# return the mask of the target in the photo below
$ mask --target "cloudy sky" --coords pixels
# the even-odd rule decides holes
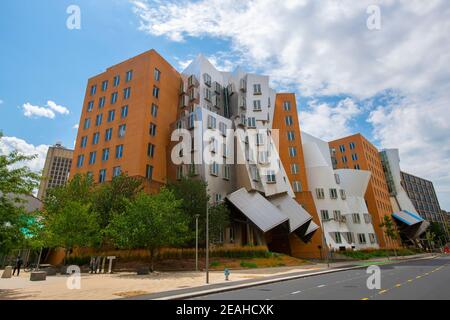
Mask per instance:
[[[29,165],[38,171],[42,167],[47,146],[59,141],[68,146],[73,146],[87,79],[111,65],[154,47],[180,70],[199,53],[203,53],[221,70],[232,70],[238,65],[247,70],[270,75],[274,87],[281,91],[297,92],[301,125],[305,131],[328,140],[360,131],[380,148],[400,148],[403,170],[432,180],[435,184],[442,207],[450,211],[450,19],[450,7],[447,0],[327,0],[290,0],[286,1],[266,0],[199,0],[195,1],[147,0],[42,0],[38,1],[3,0],[0,16],[0,71],[0,127],[5,136],[0,143],[0,153],[16,148],[22,151],[41,155]],[[67,7],[74,4],[81,8],[81,30],[71,30],[66,27]],[[373,5],[380,9],[380,29],[368,28],[367,21],[373,22]]]

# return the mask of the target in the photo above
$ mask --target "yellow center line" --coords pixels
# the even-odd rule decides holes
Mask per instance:
[[[412,280],[414,279],[410,279],[406,281],[411,282],[414,281]]]
[[[379,291],[379,294],[383,294],[387,292],[388,291],[390,290],[386,289],[384,290]]]
[[[369,298],[363,298],[360,300],[369,300]]]
[[[395,287],[397,287],[397,288],[402,286],[402,284],[396,284]]]
[[[419,279],[423,276],[417,276],[416,279]]]

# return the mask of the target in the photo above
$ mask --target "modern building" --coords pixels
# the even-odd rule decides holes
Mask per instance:
[[[398,149],[385,149],[380,152],[380,155],[390,196],[391,204],[393,208],[393,217],[395,218],[401,234],[403,241],[412,244],[416,244],[416,240],[420,238],[429,226],[429,222],[425,221],[416,210],[407,193],[403,188],[401,175],[399,151]]]
[[[73,150],[65,148],[59,142],[53,146],[49,147],[47,154],[45,163],[42,175],[43,179],[41,180],[38,192],[37,199],[43,200],[45,197],[48,189],[60,186],[64,186],[68,180],[72,164]]]
[[[432,222],[440,224],[442,228],[446,231],[447,239],[449,239],[448,228],[446,217],[442,212],[434,187],[433,183],[430,181],[416,176],[402,171],[401,174],[401,185],[405,190],[413,205],[422,218],[431,223]]]
[[[387,238],[383,230],[380,226],[385,216],[391,216],[393,212],[388,189],[378,149],[361,134],[357,134],[346,137],[333,141],[329,143],[334,168],[339,169],[346,169],[365,170],[371,172],[371,177],[365,195],[365,199],[369,212],[372,217],[372,222],[380,247],[394,247],[399,246],[398,242]]]

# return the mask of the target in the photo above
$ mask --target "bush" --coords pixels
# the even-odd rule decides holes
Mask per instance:
[[[210,267],[218,267],[222,264],[218,261],[213,261],[210,263]]]
[[[253,268],[258,268],[257,264],[253,262],[251,262],[241,261],[240,266],[244,268],[255,269]]]
[[[395,256],[396,253],[399,256],[405,256],[412,255],[422,252],[419,250],[415,250],[404,248],[402,248],[395,251],[394,250],[388,249],[371,250],[349,251],[339,252],[339,253],[351,258],[359,260],[365,260],[375,258],[384,258],[390,256]]]

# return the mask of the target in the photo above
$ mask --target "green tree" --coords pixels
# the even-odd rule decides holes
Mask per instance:
[[[60,247],[65,249],[65,255],[64,264],[68,255],[76,247],[84,248],[93,247],[99,244],[101,237],[100,229],[97,216],[90,209],[90,205],[74,201],[67,201],[64,206],[53,212],[45,211],[44,215],[45,217],[44,223],[45,227],[44,238],[46,243],[51,247]]]
[[[150,270],[154,271],[154,261],[158,252],[162,247],[182,245],[185,242],[188,229],[188,221],[183,213],[181,209],[181,200],[177,200],[173,192],[163,187],[159,194],[153,195],[148,195],[142,192],[138,196],[134,201],[127,204],[125,214],[119,214],[115,213],[107,230],[108,234],[117,246],[125,249],[144,248],[149,251],[151,262]]]
[[[12,249],[22,244],[24,240],[24,235],[21,229],[25,227],[23,216],[25,213],[23,206],[25,200],[24,196],[32,194],[33,190],[37,188],[40,176],[33,172],[26,166],[22,163],[33,159],[37,156],[25,156],[16,151],[4,155],[0,155],[0,253],[7,253]],[[0,139],[2,139],[2,132],[0,132]]]
[[[446,237],[445,230],[440,223],[432,222],[430,224],[429,230],[434,234],[437,241],[441,244],[445,244],[446,242]]]
[[[384,231],[385,234],[387,238],[392,239],[390,240],[395,241],[399,239],[399,234],[395,224],[391,217],[387,215],[386,214],[383,218],[383,222],[379,225]],[[393,248],[395,256],[397,255],[395,245]]]
[[[221,233],[223,233],[226,227],[230,226],[230,212],[228,207],[224,203],[220,203],[210,207],[209,211],[209,215],[210,225],[209,230],[210,238],[212,242],[219,242]]]
[[[130,177],[124,174],[122,174],[113,178],[111,182],[98,186],[93,195],[92,208],[98,215],[100,218],[100,223],[102,228],[107,227],[114,213],[120,214],[124,212],[128,201],[132,201],[135,199],[142,189],[142,180],[138,178]]]

